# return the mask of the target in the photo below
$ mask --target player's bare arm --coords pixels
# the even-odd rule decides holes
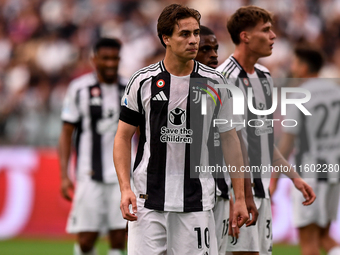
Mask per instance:
[[[254,202],[251,184],[250,173],[245,171],[244,176],[244,180],[245,196],[245,200],[249,216],[249,218],[251,213],[251,218],[246,222],[246,226],[256,225],[256,223],[258,216],[258,211],[256,206]],[[240,143],[243,159],[244,166],[249,166],[249,163],[247,150],[243,140],[241,131],[239,130],[237,133]]]
[[[295,134],[283,133],[278,146],[278,149],[282,155],[285,159],[288,159],[293,149],[294,146]],[[270,194],[273,195],[277,187],[277,185],[278,179],[281,173],[279,172],[273,172],[271,177],[270,190]]]
[[[128,124],[119,120],[117,132],[115,138],[113,152],[113,158],[120,186],[121,196],[121,202],[120,206],[123,218],[130,221],[134,221],[138,219],[136,215],[137,211],[136,197],[131,188],[130,181],[131,150],[131,140],[136,130],[135,126]],[[133,213],[130,212],[129,207],[131,203],[133,212]]]
[[[233,129],[226,132],[220,134],[221,138],[223,153],[225,161],[227,165],[235,166],[238,171],[234,172],[230,172],[233,187],[235,196],[235,202],[233,208],[234,208],[233,213],[233,218],[232,227],[235,228],[236,226],[241,227],[249,218],[245,202],[244,183],[244,174],[240,170],[241,166],[243,166],[243,159],[241,149],[240,142],[235,129]]]
[[[58,147],[59,158],[61,173],[61,193],[64,198],[69,201],[72,201],[72,198],[69,192],[74,190],[74,188],[73,184],[68,175],[68,165],[71,153],[72,135],[75,128],[74,124],[64,122],[62,127],[62,131],[59,140],[59,149]]]
[[[305,205],[309,205],[311,204],[315,201],[316,197],[316,196],[312,188],[301,178],[297,172],[295,172],[293,168],[291,168],[289,163],[284,158],[277,148],[278,147],[274,146],[273,162],[273,166],[281,166],[279,165],[287,166],[290,170],[289,172],[283,173],[293,181],[294,185],[303,195],[306,200],[302,203]]]

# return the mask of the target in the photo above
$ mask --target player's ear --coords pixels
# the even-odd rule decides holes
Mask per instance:
[[[169,43],[170,36],[164,35],[162,35],[162,38],[165,45],[168,45]]]
[[[240,34],[240,40],[245,43],[247,43],[245,44],[249,43],[249,36],[248,32],[244,31],[243,30]]]

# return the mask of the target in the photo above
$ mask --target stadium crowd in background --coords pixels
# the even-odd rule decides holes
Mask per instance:
[[[88,54],[90,47],[99,36],[115,36],[121,38],[123,46],[121,54],[122,60],[119,73],[127,78],[140,68],[161,59],[165,50],[160,46],[155,31],[157,16],[164,7],[177,1],[166,0],[162,1],[150,0],[143,1],[101,0],[1,0],[0,8],[0,144],[56,146],[61,127],[59,116],[62,101],[69,81],[91,70]],[[267,1],[263,0],[203,1],[185,0],[180,3],[196,9],[202,13],[202,22],[214,31],[220,44],[219,55],[221,59],[227,58],[233,50],[233,45],[225,26],[227,18],[240,6],[252,4],[262,7],[274,13],[276,38],[274,54],[261,62],[269,68],[273,77],[286,77],[289,72],[289,64],[293,55],[292,48],[297,42],[308,41],[320,47],[326,54],[326,63],[320,74],[321,77],[340,77],[340,0],[313,0],[295,1],[291,0]]]

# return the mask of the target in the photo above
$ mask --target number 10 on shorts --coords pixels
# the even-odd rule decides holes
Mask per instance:
[[[202,249],[202,240],[204,237],[204,242],[206,247],[209,248],[210,244],[210,238],[209,229],[207,228],[204,229],[204,233],[203,234],[200,227],[195,227],[194,230],[195,231],[197,232],[197,239],[198,245],[198,249]],[[204,235],[202,239],[202,234]]]

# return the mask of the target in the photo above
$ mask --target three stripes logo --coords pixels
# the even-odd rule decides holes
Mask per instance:
[[[168,101],[168,98],[166,96],[163,91],[161,91],[155,95],[152,99],[154,101]]]
[[[207,94],[211,97],[215,105],[217,105],[216,99],[215,99],[213,94],[208,90],[210,90],[216,95],[222,107],[222,102],[220,97],[216,90],[211,86],[203,83],[199,83],[203,85],[204,86],[199,86],[193,87],[193,93],[195,94],[195,98],[193,100],[194,103],[196,104],[200,102],[202,102],[201,105],[201,113],[202,115],[206,115],[207,113]],[[206,94],[202,93],[203,91],[207,93]]]

